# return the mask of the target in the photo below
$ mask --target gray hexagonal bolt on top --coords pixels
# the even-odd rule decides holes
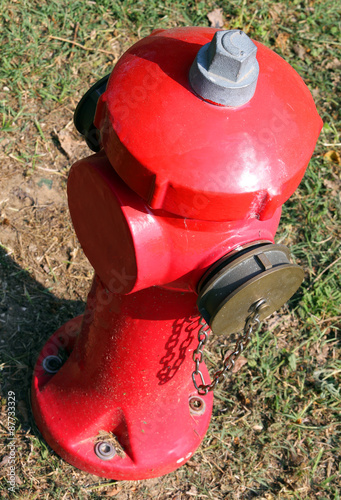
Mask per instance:
[[[215,104],[227,106],[240,106],[248,102],[253,96],[256,88],[259,71],[259,66],[256,58],[257,48],[250,38],[241,30],[230,30],[228,31],[217,31],[214,36],[211,42],[203,46],[199,51],[191,67],[189,75],[190,82],[193,89],[200,97]]]

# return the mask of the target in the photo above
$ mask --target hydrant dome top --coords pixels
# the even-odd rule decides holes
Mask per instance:
[[[221,106],[205,101],[193,91],[189,79],[189,72],[199,50],[212,39],[217,29],[188,27],[158,31],[134,44],[118,61],[109,79],[106,91],[99,100],[94,123],[100,131],[102,144],[113,167],[128,186],[140,196],[154,209],[162,209],[182,217],[206,220],[240,220],[246,218],[268,219],[288,199],[298,186],[311,156],[322,125],[310,92],[296,71],[278,55],[256,41],[259,74],[255,93],[249,102],[237,107]]]

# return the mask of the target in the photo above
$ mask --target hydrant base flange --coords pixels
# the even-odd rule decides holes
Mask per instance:
[[[86,314],[71,320],[56,331],[42,349],[34,370],[31,399],[35,420],[46,442],[67,462],[84,471],[111,479],[136,480],[158,477],[173,471],[187,462],[200,444],[207,430],[212,412],[213,393],[203,397],[204,403],[197,412],[191,408],[190,401],[196,395],[191,378],[192,362],[191,356],[181,357],[191,342],[194,347],[199,326],[198,319],[176,325],[171,336],[163,345],[163,351],[156,361],[163,366],[155,380],[149,380],[144,384],[143,358],[140,367],[136,367],[134,355],[131,363],[138,373],[137,382],[132,383],[129,371],[111,380],[110,363],[118,363],[120,359],[112,360],[108,359],[102,373],[96,371],[96,363],[103,364],[100,348],[88,358],[82,351],[86,337],[86,350],[92,349],[91,331],[94,322],[103,344],[110,343],[115,336],[112,330],[104,327],[99,333],[97,321],[86,322]],[[56,374],[47,373],[43,367],[44,358],[52,355],[67,359]],[[115,452],[110,460],[101,459],[96,453],[96,445],[100,442],[106,442],[115,448]],[[146,387],[152,388],[154,383],[160,393],[145,391]],[[205,379],[209,380],[207,369],[202,367]],[[139,344],[133,347],[139,352]],[[131,328],[127,326],[122,335]],[[133,301],[129,295],[126,301]],[[151,357],[156,352],[151,349]]]

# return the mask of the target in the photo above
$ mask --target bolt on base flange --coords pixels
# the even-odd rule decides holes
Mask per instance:
[[[56,355],[50,355],[46,357],[45,357],[42,363],[43,368],[46,372],[50,374],[54,374],[58,372],[62,365],[62,361],[60,357]]]
[[[98,457],[103,460],[110,460],[116,455],[116,451],[114,447],[111,443],[107,442],[99,442],[95,445],[94,450],[95,452]]]
[[[196,416],[203,415],[205,412],[206,408],[206,404],[203,398],[199,396],[191,396],[189,400],[190,412],[193,415],[198,415]]]

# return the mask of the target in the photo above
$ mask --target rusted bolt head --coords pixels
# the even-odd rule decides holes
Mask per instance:
[[[199,396],[191,396],[189,400],[190,413],[193,415],[197,415],[198,416],[204,414],[206,409],[206,404],[204,400],[204,399]]]

